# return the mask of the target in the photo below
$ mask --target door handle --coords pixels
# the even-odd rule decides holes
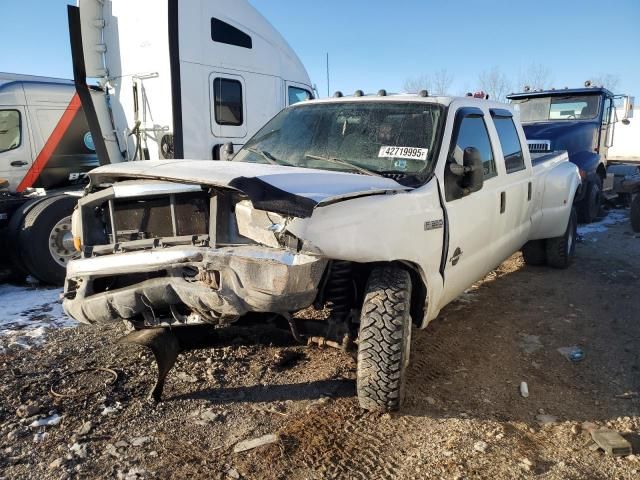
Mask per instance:
[[[532,182],[529,182],[528,185],[528,201],[531,201],[532,197]]]
[[[10,165],[14,167],[20,167],[28,165],[28,162],[24,161],[14,161],[13,163],[12,161]]]
[[[506,192],[501,192],[501,196],[500,211],[501,214],[505,213],[506,209]]]

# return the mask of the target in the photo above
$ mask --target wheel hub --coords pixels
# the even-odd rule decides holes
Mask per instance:
[[[62,219],[57,223],[54,226],[49,236],[49,240],[48,244],[51,257],[62,267],[66,267],[67,263],[78,255],[78,253],[75,249],[71,229],[71,215]]]

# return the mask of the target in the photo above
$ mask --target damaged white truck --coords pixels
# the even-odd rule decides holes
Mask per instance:
[[[207,324],[224,327],[244,320],[249,312],[253,322],[277,319],[293,332],[294,338],[332,346],[357,347],[357,394],[363,409],[394,410],[402,404],[412,328],[424,328],[452,300],[515,252],[523,248],[526,263],[568,268],[575,249],[577,220],[572,204],[581,180],[577,169],[564,153],[531,157],[521,128],[507,105],[473,98],[430,97],[425,91],[417,95],[388,95],[382,90],[378,95],[345,97],[303,102],[282,111],[264,127],[229,161],[144,161],[100,167],[89,174],[90,183],[73,217],[73,236],[82,258],[69,262],[63,303],[66,312],[80,322],[93,324],[127,320],[140,332],[156,331],[168,335],[178,327]],[[174,360],[164,360],[154,394],[159,399],[166,374]],[[313,309],[329,313],[324,316],[303,314]]]

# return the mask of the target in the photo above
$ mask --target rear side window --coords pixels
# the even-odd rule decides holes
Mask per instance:
[[[461,122],[455,149],[453,155],[456,162],[462,165],[464,150],[469,147],[473,147],[479,150],[484,166],[484,179],[495,177],[497,174],[493,152],[487,128],[484,119],[479,116],[467,116]]]
[[[15,110],[0,110],[0,153],[16,149],[21,145],[21,116],[19,111]]]
[[[524,158],[522,148],[518,134],[512,118],[504,117],[495,117],[494,121],[504,156],[505,164],[507,173],[514,173],[525,169]]]
[[[247,34],[235,27],[227,23],[215,18],[211,18],[211,36],[213,41],[215,42],[251,49],[252,49],[252,38]]]
[[[216,78],[214,81],[214,100],[215,120],[220,125],[235,126],[239,126],[243,124],[243,99],[242,84],[240,81],[222,78]]]
[[[288,104],[291,105],[313,98],[312,97],[311,93],[307,90],[301,88],[293,87],[288,87]]]

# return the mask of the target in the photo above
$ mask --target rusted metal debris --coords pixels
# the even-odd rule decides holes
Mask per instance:
[[[91,368],[87,369],[83,369],[68,373],[55,381],[50,388],[50,392],[54,397],[63,398],[73,398],[86,397],[92,395],[101,391],[105,388],[115,383],[118,378],[118,374],[115,370],[108,368]],[[83,390],[73,393],[63,393],[57,390],[60,383],[75,376],[77,376],[87,372],[96,373],[106,373],[110,376],[103,384],[96,388],[88,390]]]

